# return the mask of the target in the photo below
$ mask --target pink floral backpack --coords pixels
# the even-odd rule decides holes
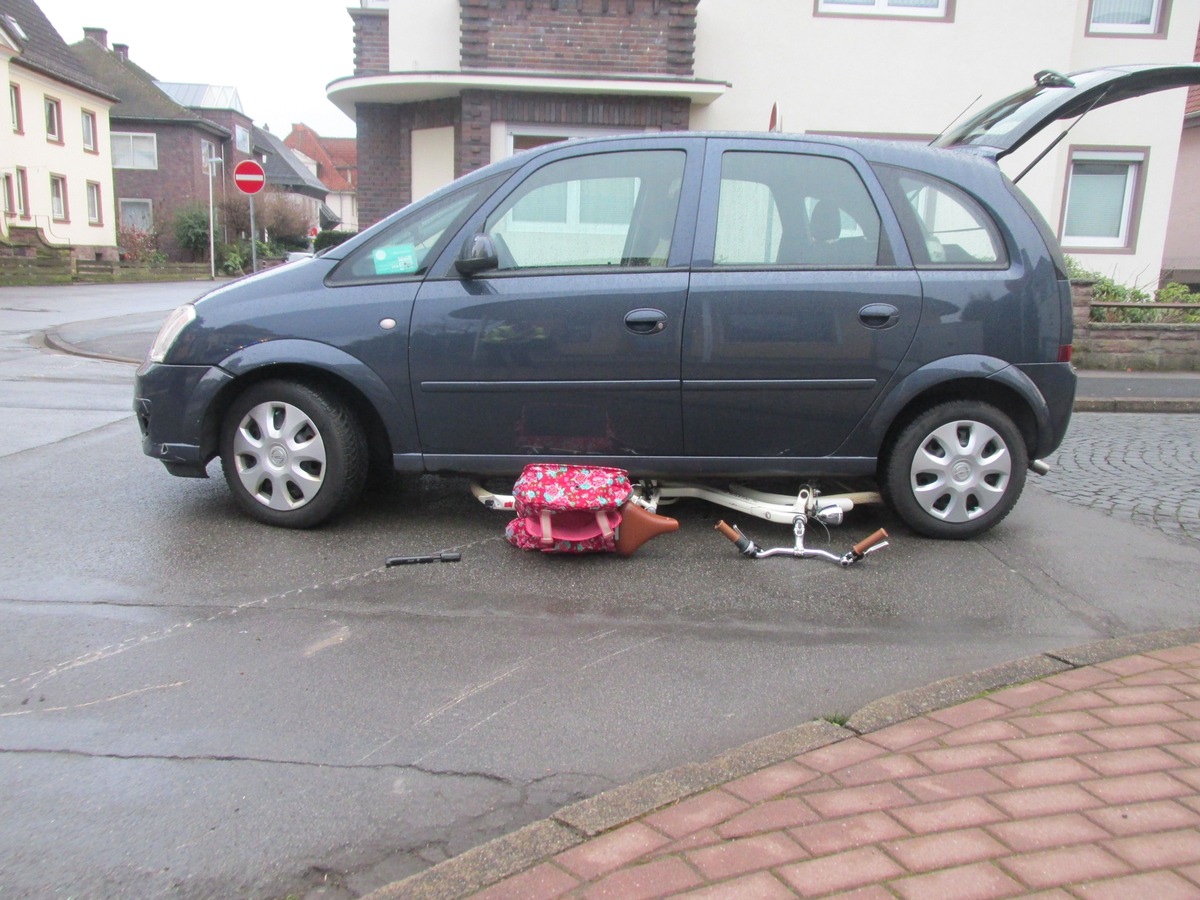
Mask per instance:
[[[560,553],[614,552],[616,548],[616,531],[622,520],[619,508],[629,500],[633,490],[627,472],[622,469],[605,467],[539,463],[527,465],[514,486],[516,518],[507,525],[505,534],[508,541],[521,549]]]

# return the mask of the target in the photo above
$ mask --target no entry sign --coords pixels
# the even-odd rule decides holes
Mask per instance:
[[[252,195],[262,190],[265,184],[265,173],[261,164],[253,160],[244,160],[236,165],[234,172],[235,185],[245,194]]]

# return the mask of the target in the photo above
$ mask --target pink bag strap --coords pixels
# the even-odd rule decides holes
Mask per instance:
[[[551,512],[547,509],[541,509],[540,514],[541,533],[540,542],[545,547],[551,547],[554,543],[554,539],[552,535],[551,520]]]

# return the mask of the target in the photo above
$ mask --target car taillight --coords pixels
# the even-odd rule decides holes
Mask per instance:
[[[1070,362],[1072,358],[1072,345],[1059,345],[1057,361],[1061,363]]]

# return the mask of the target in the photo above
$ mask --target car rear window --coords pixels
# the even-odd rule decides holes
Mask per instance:
[[[877,166],[876,170],[897,214],[911,255],[917,268],[1002,268],[1007,266],[1007,253],[994,220],[976,200],[960,189],[943,180],[925,173],[889,166]]]

